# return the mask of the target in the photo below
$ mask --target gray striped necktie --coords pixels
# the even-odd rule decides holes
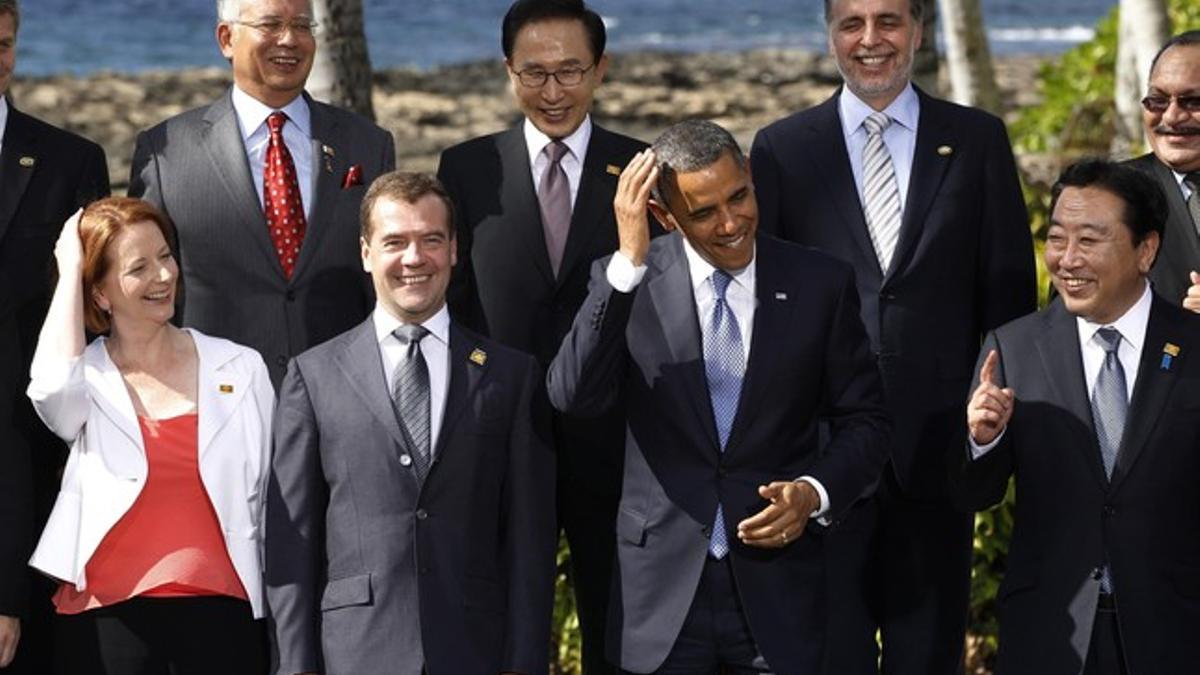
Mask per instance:
[[[393,334],[406,349],[394,373],[391,395],[401,423],[407,430],[414,446],[414,466],[418,473],[418,477],[422,482],[430,467],[430,421],[431,409],[429,375],[427,365],[420,349],[420,341],[431,332],[419,324],[408,324],[397,327]]]
[[[560,161],[569,149],[562,141],[552,141],[543,150],[549,161],[538,187],[537,192],[544,230],[544,235],[553,273],[557,276],[559,272],[571,221],[572,213],[569,181]]]
[[[1191,217],[1193,225],[1198,234],[1200,231],[1200,171],[1195,171],[1185,175],[1183,182],[1190,189],[1190,194],[1186,202],[1188,211]]]
[[[1118,354],[1122,336],[1115,328],[1102,328],[1096,331],[1096,339],[1106,351],[1105,359],[1096,379],[1091,398],[1094,425],[1106,475],[1111,478],[1118,454],[1125,425],[1128,405],[1126,376]]]
[[[862,122],[869,135],[863,153],[863,184],[864,210],[871,239],[883,273],[887,274],[898,241],[902,216],[899,190],[892,159],[883,139],[883,134],[893,120],[882,112],[874,112]]]

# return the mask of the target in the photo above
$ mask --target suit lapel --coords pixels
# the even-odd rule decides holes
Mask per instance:
[[[401,429],[394,410],[383,369],[382,361],[372,319],[368,319],[355,328],[356,332],[347,345],[346,349],[335,354],[334,359],[339,368],[346,377],[351,388],[371,414],[388,433],[396,448],[406,449],[410,447],[405,435]]]
[[[231,90],[210,106],[204,117],[205,128],[201,130],[200,145],[205,149],[212,164],[213,172],[221,182],[229,196],[228,207],[234,211],[233,216],[250,230],[250,235],[279,276],[284,275],[267,229],[264,214],[256,191],[236,113],[232,103]]]
[[[572,217],[558,279],[560,283],[569,277],[567,272],[579,263],[579,258],[594,238],[603,234],[600,221],[611,209],[612,196],[615,192],[618,177],[608,173],[607,166],[617,164],[610,155],[611,149],[608,132],[594,125],[582,169],[579,190],[572,212]]]
[[[902,266],[920,239],[926,218],[954,156],[939,154],[938,148],[945,147],[954,149],[955,137],[942,114],[942,104],[930,98],[918,89],[917,94],[920,101],[920,112],[909,183],[898,243],[885,282],[893,277]]]
[[[1150,155],[1145,162],[1162,189],[1169,205],[1169,216],[1166,224],[1169,231],[1165,236],[1173,253],[1178,252],[1183,254],[1171,256],[1179,261],[1192,261],[1200,259],[1200,239],[1194,226],[1179,184],[1171,170],[1154,156]],[[1190,263],[1185,263],[1183,267],[1190,267]],[[1160,255],[1166,253],[1160,250]]]
[[[309,106],[312,142],[312,172],[314,177],[313,204],[308,208],[307,227],[299,258],[292,279],[299,278],[319,251],[319,242],[331,228],[334,210],[341,187],[337,179],[344,173],[343,166],[349,166],[350,160],[344,155],[349,151],[341,141],[345,140],[340,136],[338,120],[325,105],[315,101],[305,92],[304,97]]]
[[[0,151],[0,240],[5,235],[16,212],[18,206],[36,168],[37,157],[36,148],[36,140],[23,115],[9,103],[8,108],[8,118]],[[23,158],[31,158],[34,163],[29,166],[22,166]]]
[[[441,426],[435,443],[434,464],[436,465],[448,450],[448,441],[459,417],[469,408],[469,403],[478,387],[490,369],[485,358],[482,364],[471,360],[471,355],[479,346],[452,321],[450,328],[450,358],[447,396]]]
[[[1067,312],[1060,299],[1055,299],[1044,317],[1046,324],[1037,345],[1042,365],[1048,376],[1046,380],[1055,394],[1056,400],[1090,432],[1094,427],[1079,345],[1079,334],[1075,317]],[[1085,453],[1083,460],[1100,486],[1106,486],[1108,482],[1094,433],[1090,433],[1091,442],[1077,447],[1078,451]]]
[[[224,349],[217,343],[209,343],[192,333],[192,337],[198,353],[198,408],[200,412],[198,427],[198,456],[203,459],[213,439],[235,412],[248,391],[250,379],[248,375],[233,371],[224,371],[223,367],[235,354]]]
[[[107,340],[99,339],[85,351],[85,381],[96,391],[92,398],[100,409],[120,431],[126,435],[144,454],[144,443],[133,402],[121,373],[109,356],[106,346]]]
[[[1152,306],[1140,360],[1137,378],[1127,418],[1127,423],[1111,481],[1111,489],[1115,490],[1129,473],[1145,446],[1161,415],[1171,391],[1177,380],[1176,375],[1183,366],[1183,360],[1189,356],[1192,346],[1182,341],[1188,333],[1177,326],[1161,300],[1155,295]],[[1169,342],[1178,348],[1178,353],[1163,368],[1165,348]]]
[[[506,223],[513,229],[513,237],[524,242],[533,265],[544,277],[548,285],[553,286],[555,281],[546,247],[540,211],[533,182],[527,147],[522,127],[519,125],[497,137],[497,145],[501,166],[501,196]]]
[[[688,265],[682,248],[682,236],[674,232],[661,260],[661,272],[649,279],[647,286],[665,340],[670,350],[670,363],[681,372],[683,395],[691,401],[706,436],[714,447],[719,447],[715,421],[712,411],[704,368],[702,341]]]
[[[832,97],[818,107],[808,132],[808,140],[793,147],[811,148],[810,160],[817,166],[816,174],[824,178],[824,193],[832,199],[832,210],[841,216],[848,231],[870,267],[856,266],[858,270],[871,269],[876,273],[876,281],[883,275],[870,236],[847,150],[838,107],[839,94],[835,93]]]
[[[779,353],[777,346],[769,343],[777,342],[778,336],[787,335],[792,306],[789,301],[791,289],[774,256],[776,249],[768,245],[764,246],[760,238],[756,253],[756,292],[757,306],[755,311],[749,356],[737,412],[726,451],[733,449],[745,432],[753,418],[753,411],[760,409],[773,375],[778,370],[773,365],[778,361]]]

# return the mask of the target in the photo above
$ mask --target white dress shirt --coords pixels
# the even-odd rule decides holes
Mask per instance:
[[[1171,171],[1182,194],[1185,203],[1190,198],[1191,190],[1184,182],[1187,175],[1186,173],[1182,173],[1171,170]],[[2,126],[0,126],[0,131],[2,131]]]
[[[432,457],[436,447],[446,404],[448,387],[450,356],[449,343],[450,318],[447,308],[444,304],[437,313],[421,324],[431,333],[420,341],[420,350],[428,368],[430,391],[430,452]],[[388,397],[392,391],[396,369],[404,355],[406,348],[392,333],[404,323],[390,314],[383,306],[377,303],[372,318],[381,355]]]
[[[1095,384],[1106,357],[1106,350],[1097,336],[1098,329],[1109,327],[1116,329],[1121,334],[1121,341],[1118,347],[1117,354],[1125,375],[1127,402],[1131,401],[1138,374],[1152,302],[1151,286],[1146,282],[1142,295],[1122,316],[1110,323],[1103,324],[1091,322],[1081,317],[1076,317],[1080,350],[1084,372],[1086,389],[1090,402]],[[988,445],[979,445],[968,435],[972,457],[977,460],[997,445],[1005,433],[1004,430]]]
[[[899,191],[901,214],[905,207],[915,147],[920,105],[915,91],[911,83],[883,110],[893,121],[883,133],[883,141],[890,154]],[[852,93],[848,87],[843,87],[839,96],[839,110],[843,128],[844,138],[860,202],[865,203],[863,192],[863,154],[868,138],[868,133],[862,122],[876,111]]]
[[[749,365],[749,360],[754,318],[757,304],[756,293],[756,252],[748,265],[740,270],[729,272],[733,279],[726,290],[726,301],[738,324],[745,361]],[[688,265],[694,300],[701,329],[705,329],[715,303],[715,292],[709,280],[716,268],[700,256],[684,237],[683,248]],[[609,283],[618,292],[631,293],[641,281],[647,269],[646,265],[634,266],[631,260],[618,251],[610,260],[605,272]],[[802,476],[794,480],[804,481],[813,486],[820,499],[820,505],[811,515],[824,525],[830,524],[823,517],[829,509],[830,501],[827,491],[819,481],[811,476]]]
[[[0,153],[3,149],[3,141],[6,130],[8,115],[8,104],[4,95],[0,94]]]
[[[276,110],[251,97],[235,85],[232,94],[232,101],[237,117],[247,158],[260,205],[264,205],[264,166],[270,135],[266,120]],[[288,121],[283,127],[283,137],[294,163],[306,218],[310,216],[315,180],[310,107],[303,96],[298,96],[280,110],[287,115]]]
[[[579,189],[585,157],[592,131],[592,125],[589,114],[573,133],[560,140],[567,146],[568,150],[559,161],[568,179],[572,208],[573,209]],[[524,135],[529,156],[534,188],[538,188],[549,164],[549,159],[543,151],[553,140],[539,130],[527,117],[524,123]]]

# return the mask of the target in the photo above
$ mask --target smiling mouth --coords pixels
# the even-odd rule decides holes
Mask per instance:
[[[871,67],[877,67],[882,65],[892,58],[890,54],[887,55],[864,55],[856,56],[855,59],[864,66]]]
[[[728,248],[735,248],[742,244],[746,240],[746,235],[742,234],[735,238],[724,242],[718,242],[717,245],[721,247]]]
[[[542,108],[540,111],[544,117],[554,121],[559,121],[564,120],[567,116],[570,108]]]
[[[145,300],[153,302],[159,302],[170,298],[171,294],[169,290],[158,292],[150,293],[143,296]]]
[[[425,274],[423,275],[415,275],[396,277],[396,279],[401,286],[411,286],[425,283],[432,279],[432,274]]]
[[[268,60],[274,65],[287,68],[291,68],[299,65],[301,59],[294,57],[272,57]]]
[[[1084,288],[1091,284],[1093,280],[1074,277],[1059,277],[1059,280],[1065,289],[1071,291],[1076,291]]]

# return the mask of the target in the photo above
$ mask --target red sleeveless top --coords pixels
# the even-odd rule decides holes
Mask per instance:
[[[148,465],[146,484],[133,505],[107,534],[85,566],[88,588],[80,593],[72,583],[62,582],[53,600],[59,614],[75,614],[98,607],[110,605],[138,596],[171,597],[222,595],[248,599],[229,557],[219,521],[200,478],[198,459],[198,415],[194,413],[161,420],[139,419]]]

